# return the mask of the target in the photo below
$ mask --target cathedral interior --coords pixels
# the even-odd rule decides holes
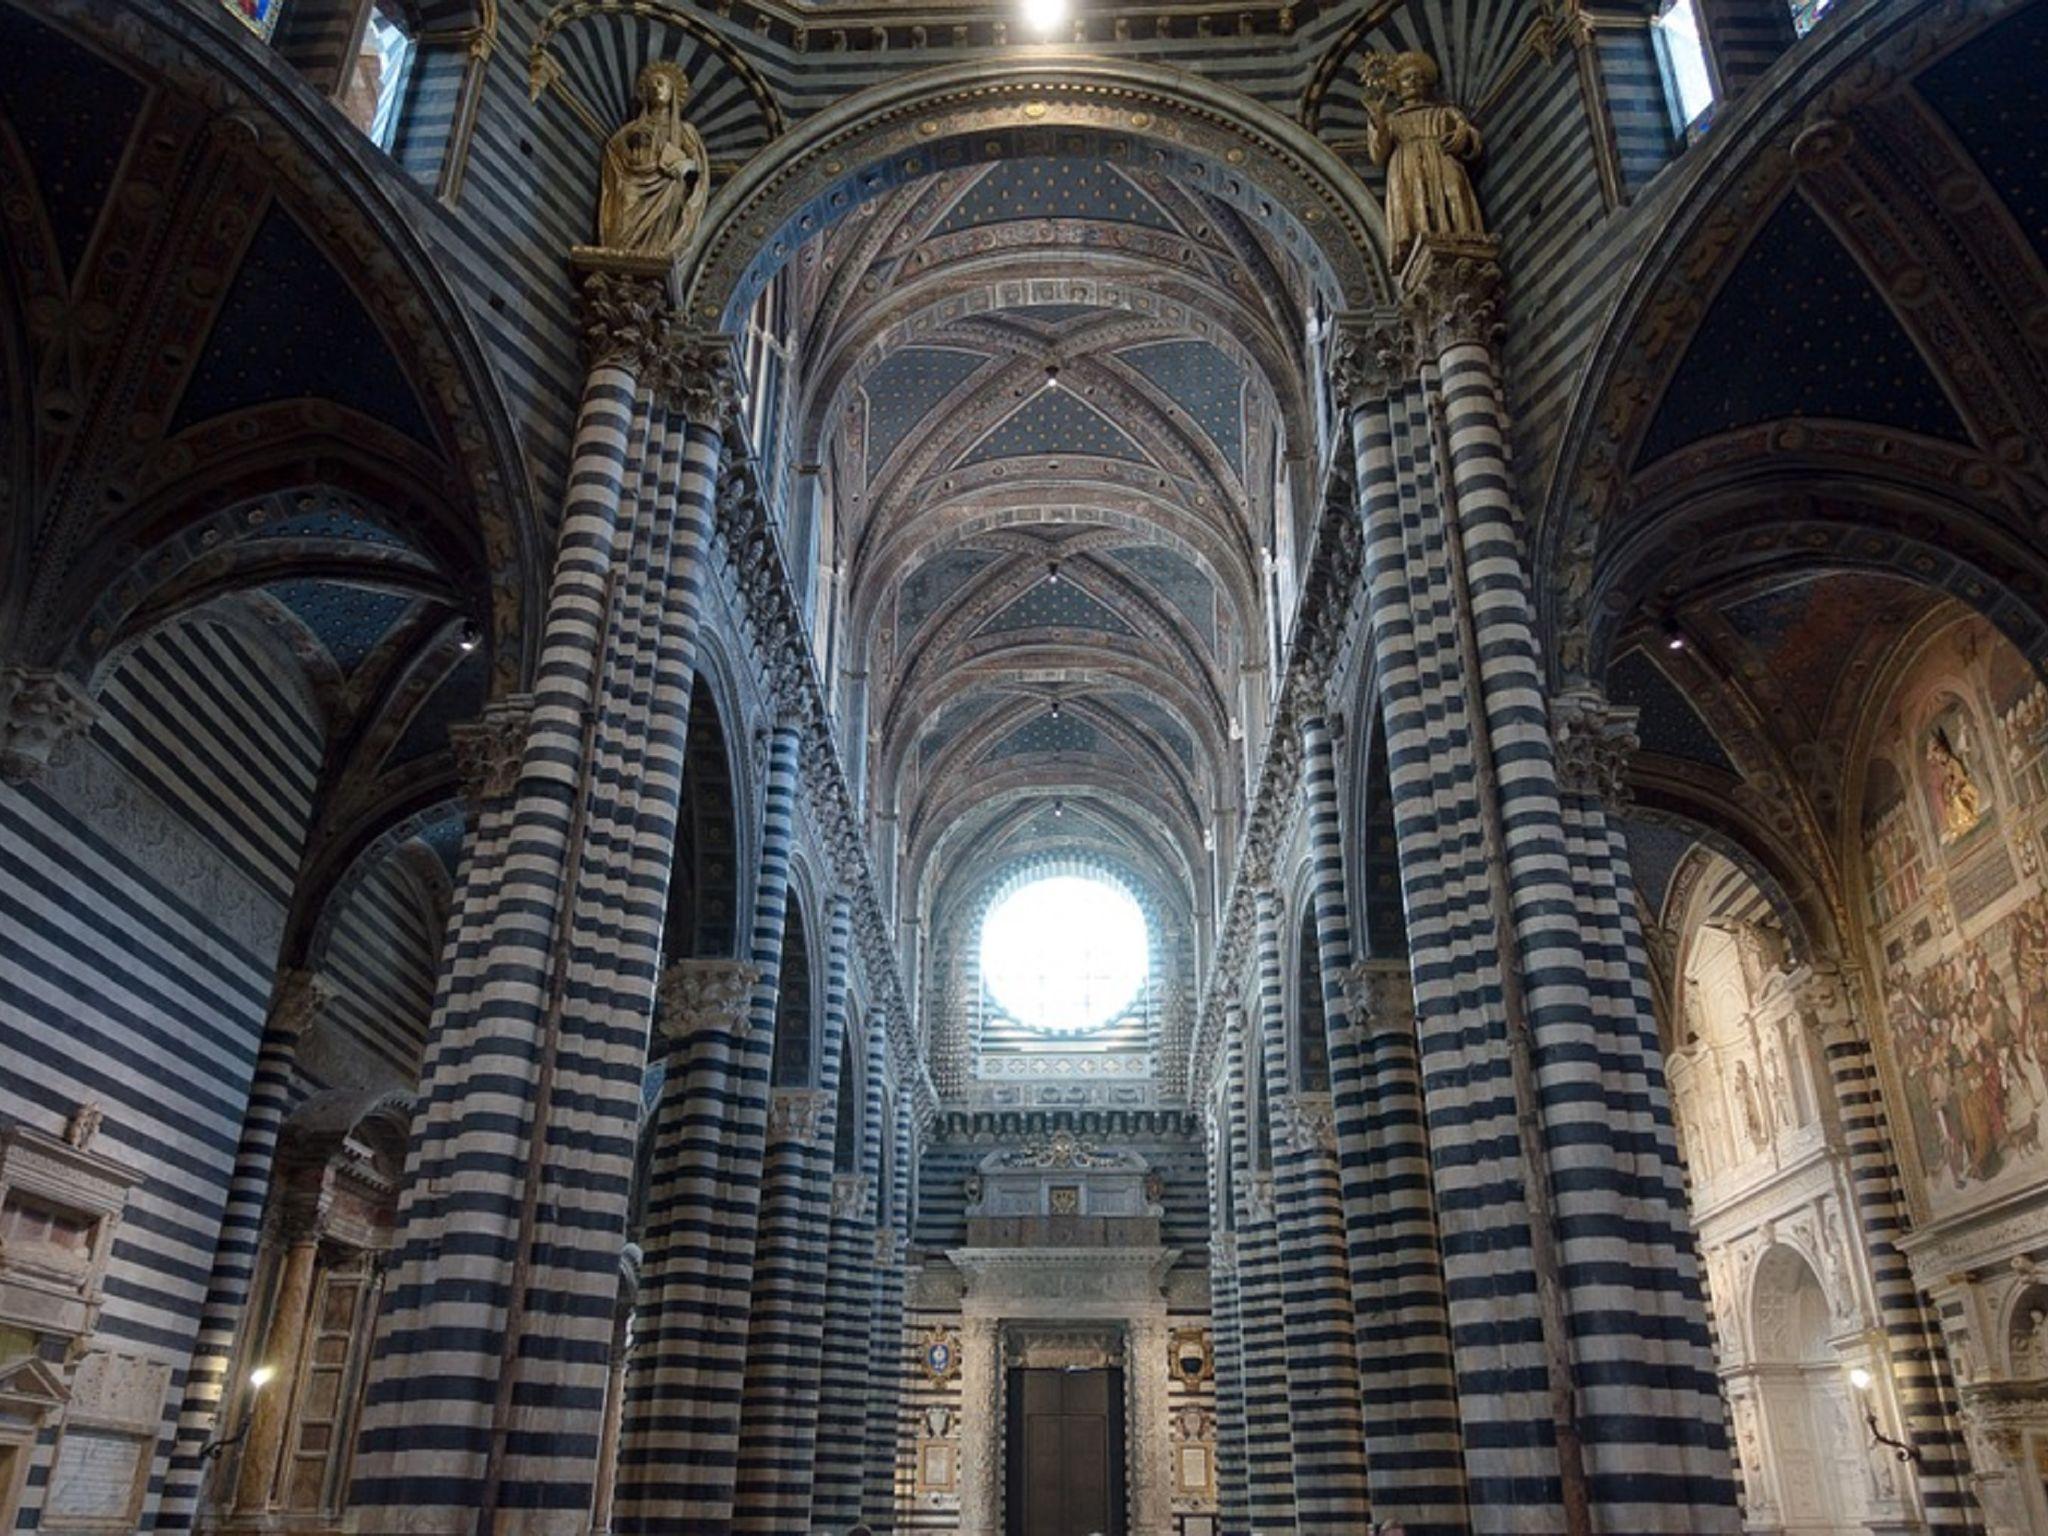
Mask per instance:
[[[0,0],[0,1529],[54,1536],[937,1536],[2025,1536],[2048,1528],[2048,0]]]

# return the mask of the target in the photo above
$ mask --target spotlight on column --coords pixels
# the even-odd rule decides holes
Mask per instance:
[[[1025,29],[1041,37],[1050,37],[1068,19],[1069,7],[1067,0],[1021,0],[1020,18]]]

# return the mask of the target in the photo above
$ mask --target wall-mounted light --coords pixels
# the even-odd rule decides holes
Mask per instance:
[[[1051,36],[1067,19],[1069,14],[1068,0],[1021,0],[1019,15],[1024,28],[1043,37]]]
[[[1682,651],[1687,648],[1687,639],[1674,621],[1666,620],[1661,630],[1664,645],[1667,650],[1675,652]]]
[[[1870,1401],[1868,1394],[1873,1382],[1872,1374],[1862,1366],[1854,1366],[1848,1372],[1849,1382],[1861,1400],[1872,1444],[1890,1449],[1898,1461],[1918,1466],[1923,1458],[1919,1447],[1887,1435],[1880,1427],[1875,1408]]]
[[[201,1447],[200,1454],[203,1460],[216,1459],[246,1438],[253,1419],[254,1397],[275,1379],[277,1372],[274,1366],[266,1364],[254,1368],[248,1375],[249,1399],[245,1405],[239,1427],[227,1437],[210,1441]]]
[[[260,1391],[276,1378],[276,1367],[269,1365],[262,1365],[252,1370],[248,1379],[250,1388],[254,1391]]]
[[[466,654],[475,651],[482,642],[482,631],[474,620],[465,620],[459,630],[457,642],[459,649]]]

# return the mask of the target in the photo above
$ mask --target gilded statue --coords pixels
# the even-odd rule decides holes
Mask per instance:
[[[1461,109],[1439,99],[1439,67],[1427,54],[1412,51],[1396,54],[1370,53],[1360,66],[1364,100],[1370,119],[1366,148],[1374,164],[1387,168],[1385,199],[1392,259],[1398,266],[1423,235],[1480,240],[1487,233],[1466,165],[1478,158],[1483,144],[1478,129]]]
[[[1927,764],[1941,811],[1941,841],[1949,843],[1973,830],[1982,819],[1984,810],[1981,792],[1972,777],[1965,756],[1968,746],[1967,734],[1962,731],[1961,751],[1944,728],[1937,726],[1929,735],[1926,747]]]
[[[603,151],[598,219],[599,245],[612,251],[651,256],[670,256],[680,250],[696,231],[709,196],[709,164],[703,139],[681,114],[690,86],[684,71],[672,61],[656,61],[642,69],[634,87],[640,113],[612,136]]]

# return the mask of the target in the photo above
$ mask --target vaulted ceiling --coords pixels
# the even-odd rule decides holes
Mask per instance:
[[[895,819],[905,904],[941,933],[1006,871],[1032,855],[1089,852],[1128,872],[1168,918],[1189,926],[1213,902],[1215,819],[1241,802],[1243,669],[1265,664],[1264,593],[1275,536],[1275,482],[1304,441],[1301,278],[1236,211],[1154,175],[1097,160],[1023,159],[933,178],[882,200],[804,249],[794,267],[806,383],[802,427],[826,497],[841,519],[828,549],[847,602],[849,665],[867,674],[872,803]]]

